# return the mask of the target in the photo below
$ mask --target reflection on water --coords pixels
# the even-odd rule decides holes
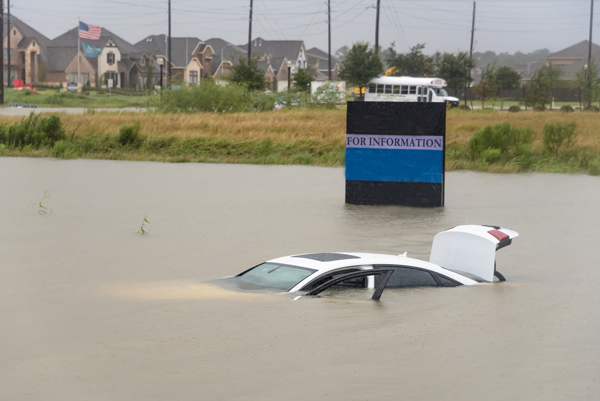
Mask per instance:
[[[447,174],[446,209],[417,209],[402,207],[363,207],[344,204],[344,169],[285,166],[218,165],[0,158],[0,322],[0,378],[0,399],[95,400],[230,399],[241,400],[328,399],[486,399],[594,400],[599,398],[600,274],[597,255],[600,185],[598,177],[541,174],[501,175],[456,172]],[[368,301],[373,291],[337,289],[326,295],[294,301],[290,295],[235,292],[202,283],[239,273],[263,261],[288,254],[355,251],[400,254],[427,260],[433,236],[446,228],[467,223],[496,224],[515,229],[522,235],[498,254],[498,268],[509,281],[470,287],[385,290],[381,302]],[[45,204],[52,212],[41,216],[32,208],[47,189],[52,194]],[[148,215],[147,235],[137,234],[143,217]]]

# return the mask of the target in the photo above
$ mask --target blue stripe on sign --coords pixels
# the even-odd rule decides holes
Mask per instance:
[[[378,181],[413,182],[436,183],[442,183],[443,152],[432,150],[373,149],[369,148],[346,148],[346,180]]]

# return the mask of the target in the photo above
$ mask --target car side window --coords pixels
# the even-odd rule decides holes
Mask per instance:
[[[454,287],[460,285],[460,284],[450,279],[438,274],[435,274],[435,276],[441,287]]]
[[[353,272],[359,271],[362,269],[351,268],[353,269],[346,269],[328,273],[316,278],[316,279],[309,283],[300,290],[304,291],[310,291],[317,287],[342,275]],[[366,288],[366,277],[359,277],[344,281],[335,285],[335,287]]]
[[[386,288],[397,288],[420,287],[435,287],[439,286],[432,274],[424,270],[406,267],[395,267],[392,275],[388,282]],[[377,276],[376,281],[379,279]]]

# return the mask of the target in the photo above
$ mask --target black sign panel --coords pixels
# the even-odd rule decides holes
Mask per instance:
[[[444,177],[446,108],[444,103],[374,102],[349,102],[347,114],[346,159],[346,202],[353,204],[378,205],[400,205],[424,207],[438,207],[444,205]]]

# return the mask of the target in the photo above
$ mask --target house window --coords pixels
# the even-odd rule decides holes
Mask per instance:
[[[81,82],[83,86],[87,85],[89,82],[89,73],[81,73]]]
[[[108,54],[107,52],[107,64],[111,65],[115,63],[115,54],[113,52],[109,52]]]
[[[144,66],[145,66],[145,57],[142,57],[141,60],[141,65]]]
[[[189,83],[192,84],[198,84],[198,72],[196,71],[190,71],[189,74]]]
[[[150,62],[153,67],[154,65],[154,59],[151,59]]]
[[[76,83],[77,83],[78,80],[77,77],[78,74],[76,73],[72,73],[71,76],[71,81],[69,82]]]

